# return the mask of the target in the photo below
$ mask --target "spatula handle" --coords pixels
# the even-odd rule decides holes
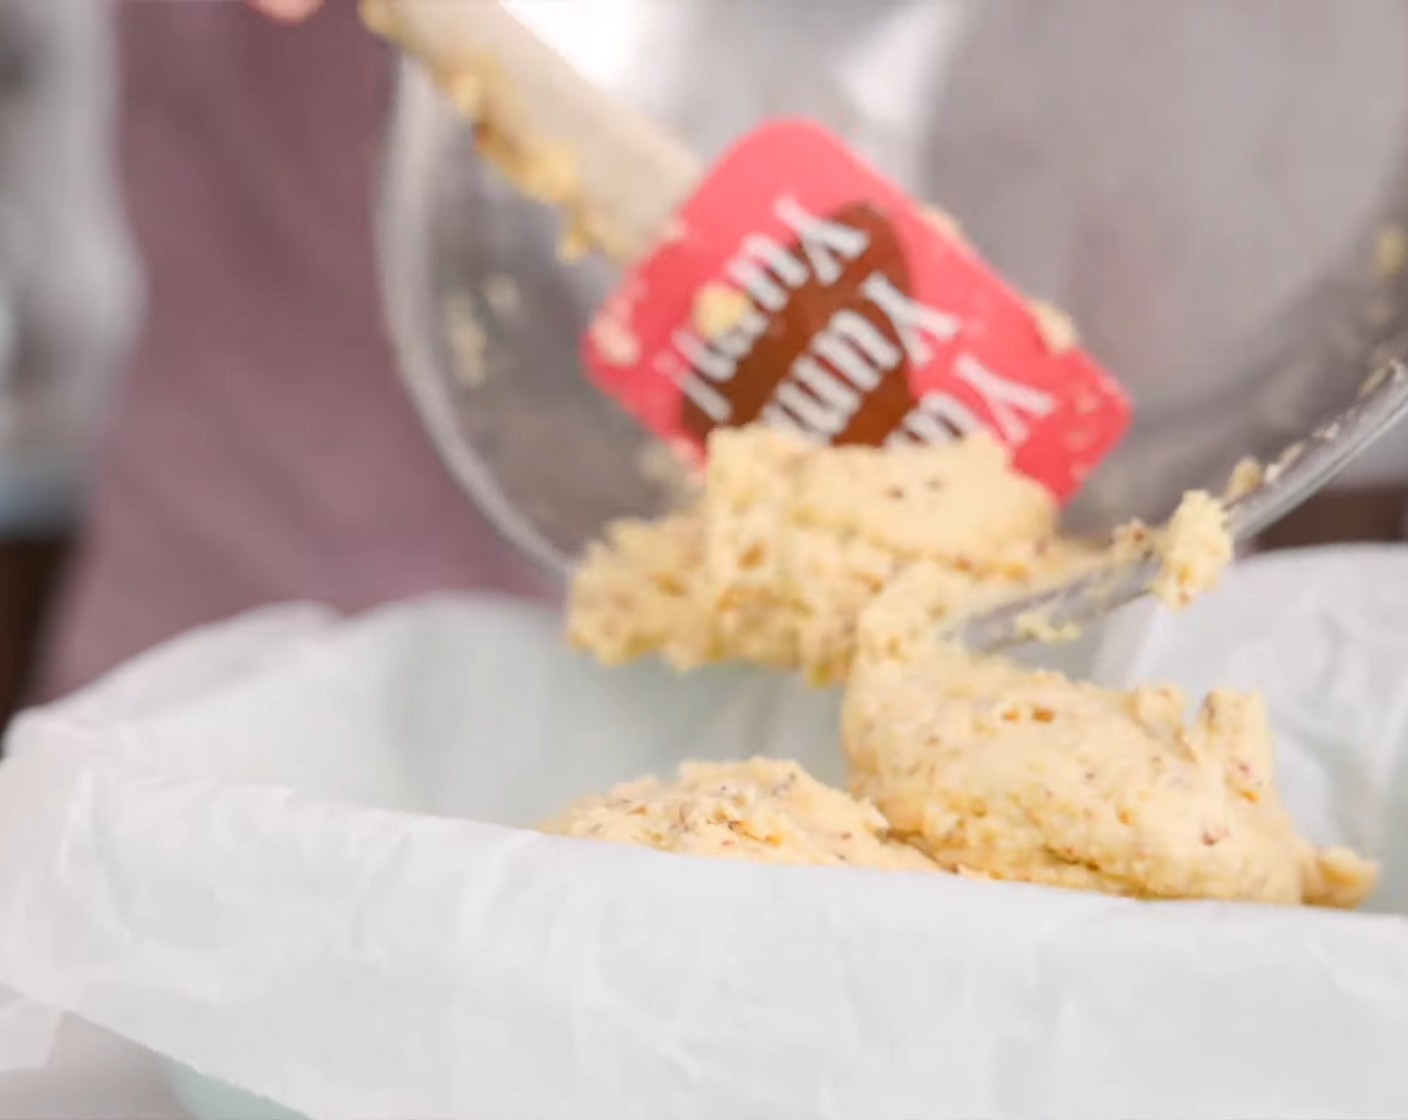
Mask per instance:
[[[568,220],[568,235],[581,248],[600,250],[623,265],[635,259],[666,231],[673,211],[690,193],[704,170],[692,152],[655,123],[588,81],[557,53],[494,0],[363,0],[362,11],[366,25],[422,62],[448,96],[475,122],[482,154],[496,164],[524,194],[560,208]]]

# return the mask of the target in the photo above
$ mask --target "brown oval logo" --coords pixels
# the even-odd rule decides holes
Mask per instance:
[[[741,425],[756,421],[767,410],[776,408],[810,422],[804,425],[828,435],[834,444],[880,444],[916,404],[910,387],[908,358],[893,322],[860,292],[869,277],[881,272],[900,293],[912,294],[909,271],[897,236],[881,211],[870,202],[857,202],[826,216],[828,220],[867,234],[867,248],[844,264],[840,276],[828,286],[809,270],[808,280],[793,290],[785,307],[772,315],[768,329],[737,364],[736,372],[727,383],[710,382],[730,401],[730,424]],[[711,418],[687,397],[682,400],[681,420],[685,430],[702,439],[715,425]],[[799,241],[795,240],[785,247],[804,262]]]

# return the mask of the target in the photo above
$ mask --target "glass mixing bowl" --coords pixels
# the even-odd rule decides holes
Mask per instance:
[[[1218,485],[1242,454],[1269,455],[1355,394],[1375,358],[1403,346],[1408,210],[1408,6],[1393,0],[1250,0],[1136,4],[1115,0],[835,0],[800,8],[791,0],[599,0],[591,5],[522,0],[509,6],[590,78],[654,116],[710,159],[763,118],[798,113],[822,120],[913,194],[952,211],[984,254],[1024,292],[1055,301],[1076,317],[1087,345],[1129,388],[1138,410],[1134,429],[1071,508],[1077,527],[1098,528],[1130,516],[1162,517],[1185,488]],[[509,538],[542,564],[561,573],[607,518],[661,510],[673,492],[652,464],[651,440],[584,379],[577,340],[615,279],[604,262],[558,263],[559,218],[523,199],[475,158],[471,133],[409,63],[401,76],[387,152],[380,229],[387,298],[405,379],[448,467]],[[1408,445],[1400,432],[1359,464],[1350,481],[1408,475]]]

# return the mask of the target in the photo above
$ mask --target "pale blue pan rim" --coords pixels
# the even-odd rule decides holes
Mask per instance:
[[[206,1076],[183,1064],[162,1056],[158,1057],[165,1079],[181,1107],[195,1120],[308,1120],[301,1115],[273,1102]]]

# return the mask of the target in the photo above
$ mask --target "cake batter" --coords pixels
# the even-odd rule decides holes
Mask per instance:
[[[1145,898],[1198,898],[1354,907],[1366,898],[1378,877],[1374,864],[1344,849],[1316,850],[1300,835],[1275,790],[1272,737],[1261,697],[1217,690],[1186,720],[1187,699],[1172,687],[1148,686],[1125,692],[1106,690],[995,658],[981,658],[889,625],[908,617],[902,603],[869,616],[845,701],[844,738],[854,793],[873,800],[895,831],[951,871],[985,878],[1040,883]]]
[[[938,868],[915,848],[889,840],[887,822],[872,806],[815,780],[794,762],[758,758],[741,763],[685,763],[674,781],[648,779],[618,786],[605,796],[582,799],[543,829],[548,832],[578,838],[638,844],[669,852],[776,864],[861,867],[934,871]]]
[[[584,561],[573,588],[569,627],[573,641],[610,664],[657,651],[680,669],[731,657],[803,673],[814,682],[847,684],[843,733],[854,798],[820,785],[791,763],[692,764],[672,783],[642,781],[580,803],[551,829],[567,835],[643,844],[669,851],[774,862],[936,867],[966,877],[1035,883],[1150,899],[1214,899],[1351,907],[1363,902],[1378,877],[1374,864],[1344,849],[1317,850],[1299,833],[1274,789],[1271,732],[1258,696],[1215,690],[1188,721],[1185,697],[1167,686],[1116,692],[964,652],[939,640],[939,624],[1133,553],[1161,560],[1153,594],[1175,610],[1214,585],[1233,553],[1224,504],[1203,492],[1189,493],[1163,529],[1126,525],[1103,550],[1058,537],[1056,504],[1043,488],[1012,469],[1006,451],[984,434],[947,446],[913,449],[826,448],[765,428],[715,431],[700,501],[661,522],[622,522]],[[1067,637],[1034,624],[1034,638]]]
[[[822,447],[787,433],[757,427],[717,430],[711,435],[702,499],[660,522],[619,522],[586,554],[573,582],[568,622],[570,641],[609,665],[657,652],[679,670],[721,660],[743,660],[801,674],[816,684],[839,684],[849,672],[859,617],[880,591],[909,569],[926,568],[932,593],[926,616],[939,623],[1055,585],[1135,550],[1153,552],[1164,564],[1154,593],[1175,609],[1212,585],[1233,554],[1223,506],[1206,494],[1190,494],[1164,531],[1131,525],[1104,549],[1058,536],[1058,504],[1042,486],[1013,469],[1007,451],[984,432],[953,444],[918,448]]]

